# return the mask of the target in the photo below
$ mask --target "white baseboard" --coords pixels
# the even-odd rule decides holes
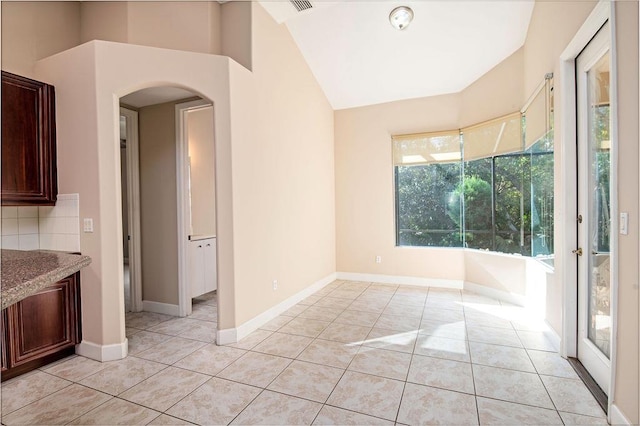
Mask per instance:
[[[216,341],[217,345],[224,345],[236,343],[239,341],[238,336],[238,328],[231,328],[229,329],[224,329],[220,330],[220,329],[217,330]]]
[[[320,290],[332,282],[336,280],[336,274],[333,273],[317,281],[308,287],[283,301],[264,312],[235,328],[223,329],[217,331],[217,337],[216,341],[218,345],[223,345],[235,343],[260,327],[270,321],[309,296]]]
[[[143,300],[143,311],[151,312],[156,313],[174,316],[180,316],[179,305],[168,304],[152,301]]]
[[[616,404],[612,404],[610,408],[609,417],[609,421],[611,425],[629,425],[633,424],[629,421]]]
[[[482,285],[466,281],[464,283],[464,289],[480,295],[488,297],[502,301],[520,306],[525,306],[526,298],[520,295],[516,295],[508,292],[492,288]]]
[[[433,287],[457,289],[463,289],[463,280],[437,279],[406,276],[396,276],[377,274],[354,273],[348,272],[337,272],[336,279],[355,281],[372,282],[386,284],[396,284],[426,287]]]
[[[545,324],[548,328],[543,332],[545,333],[545,337],[550,341],[556,352],[560,353],[561,343],[561,338],[549,323],[545,320]]]
[[[102,362],[112,361],[122,359],[126,357],[128,353],[128,340],[125,338],[124,342],[118,344],[102,345],[97,344],[84,340],[80,344],[76,345],[76,353],[79,355]]]

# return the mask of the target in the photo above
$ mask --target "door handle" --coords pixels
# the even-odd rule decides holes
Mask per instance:
[[[583,255],[583,251],[582,248],[577,248],[579,249],[572,250],[573,255],[574,254],[578,254],[576,255],[581,256]]]

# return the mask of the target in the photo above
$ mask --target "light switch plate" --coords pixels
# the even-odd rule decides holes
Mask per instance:
[[[84,218],[83,223],[83,231],[86,233],[91,233],[94,231],[93,226],[93,219],[91,218]]]
[[[619,233],[622,235],[628,235],[628,213],[626,212],[621,212],[620,214],[619,229]]]

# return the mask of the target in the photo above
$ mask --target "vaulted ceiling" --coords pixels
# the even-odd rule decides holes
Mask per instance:
[[[291,2],[286,0],[262,0],[261,3],[276,21],[286,25],[334,109],[341,109],[406,99],[459,92],[524,45],[535,1],[523,0],[518,1],[510,0],[487,1],[482,0],[410,1],[403,2],[382,0],[374,1],[311,1],[311,8],[299,13]],[[412,7],[415,17],[409,28],[399,31],[391,26],[388,19],[391,9],[401,5]]]

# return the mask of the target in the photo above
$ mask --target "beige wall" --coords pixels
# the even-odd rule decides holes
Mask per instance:
[[[142,273],[142,300],[178,305],[177,208],[176,175],[175,102],[144,107],[139,109],[139,149],[140,195],[141,249]]]
[[[3,1],[1,5],[2,9],[2,69],[10,72],[28,77],[34,77],[34,65],[36,61],[80,44],[80,6],[78,2],[9,2]]]
[[[206,53],[220,53],[219,49],[214,52],[213,47],[220,49],[219,41],[220,22],[211,22],[216,15],[211,10],[220,8],[220,4],[216,2],[186,2],[142,1],[132,1],[128,3],[128,43],[148,46]]]
[[[248,126],[240,130],[250,139],[233,146],[234,202],[234,247],[236,255],[235,281],[237,324],[245,322],[316,282],[335,272],[333,111],[285,26],[276,24],[259,3],[253,2],[252,6],[252,47],[253,87],[238,90],[253,91],[243,110],[237,110],[238,116],[245,116]],[[272,289],[272,280],[279,280],[278,291]]]
[[[337,268],[339,272],[365,273],[459,281],[474,280],[486,281],[481,273],[465,276],[464,255],[461,251],[452,249],[417,247],[395,247],[395,213],[391,143],[391,135],[398,134],[455,129],[519,110],[524,100],[522,87],[523,52],[521,48],[460,93],[410,100],[336,111],[335,116]],[[382,263],[375,264],[375,256],[382,256]]]
[[[524,47],[524,93],[531,93],[541,81],[545,73],[552,72],[559,73],[559,57],[593,9],[598,1],[559,1],[536,1]],[[556,106],[560,103],[556,101]]]
[[[618,298],[617,363],[615,394],[614,402],[632,424],[640,424],[639,404],[640,400],[639,377],[639,336],[639,313],[640,307],[638,292],[639,275],[638,270],[639,248],[640,242],[638,233],[640,210],[638,201],[640,174],[639,160],[640,156],[638,120],[639,115],[638,96],[639,91],[638,82],[639,71],[638,66],[638,2],[615,2],[616,11],[615,15],[617,52],[618,134],[619,147],[618,158],[618,195],[620,212],[629,212],[629,235],[620,235],[618,244],[619,264]]]
[[[129,37],[128,30],[128,3],[121,1],[86,1],[80,3],[81,13],[81,43],[93,40],[105,40],[126,43]]]
[[[191,211],[191,226],[193,235],[215,235],[216,229],[215,204],[215,154],[214,135],[213,106],[187,112],[187,125],[190,165]]]
[[[221,4],[216,1],[170,2],[133,2],[103,1],[79,2],[74,1],[62,2],[55,1],[31,2],[2,2],[2,69],[33,78],[33,68],[36,61],[92,40],[102,40],[205,53],[222,54]],[[248,36],[241,37],[247,30],[246,24],[238,27],[228,26],[233,36],[227,43],[227,50],[232,53],[241,52],[238,60],[242,62],[247,56],[245,47]],[[243,48],[235,48],[238,42]]]
[[[233,59],[241,65],[250,70],[252,69],[252,9],[251,2],[239,1],[231,1],[224,3],[221,7],[221,50],[222,54]]]
[[[494,117],[498,117],[512,113],[521,109],[530,92],[523,91],[524,71],[524,48],[521,48],[500,63],[461,92],[461,100],[459,124],[463,127],[478,123]],[[540,82],[544,74],[539,74]],[[478,109],[478,105],[483,106]]]
[[[221,54],[220,13],[220,4],[216,2],[157,2],[153,1],[109,2],[82,2],[82,41],[103,40],[204,53]]]

